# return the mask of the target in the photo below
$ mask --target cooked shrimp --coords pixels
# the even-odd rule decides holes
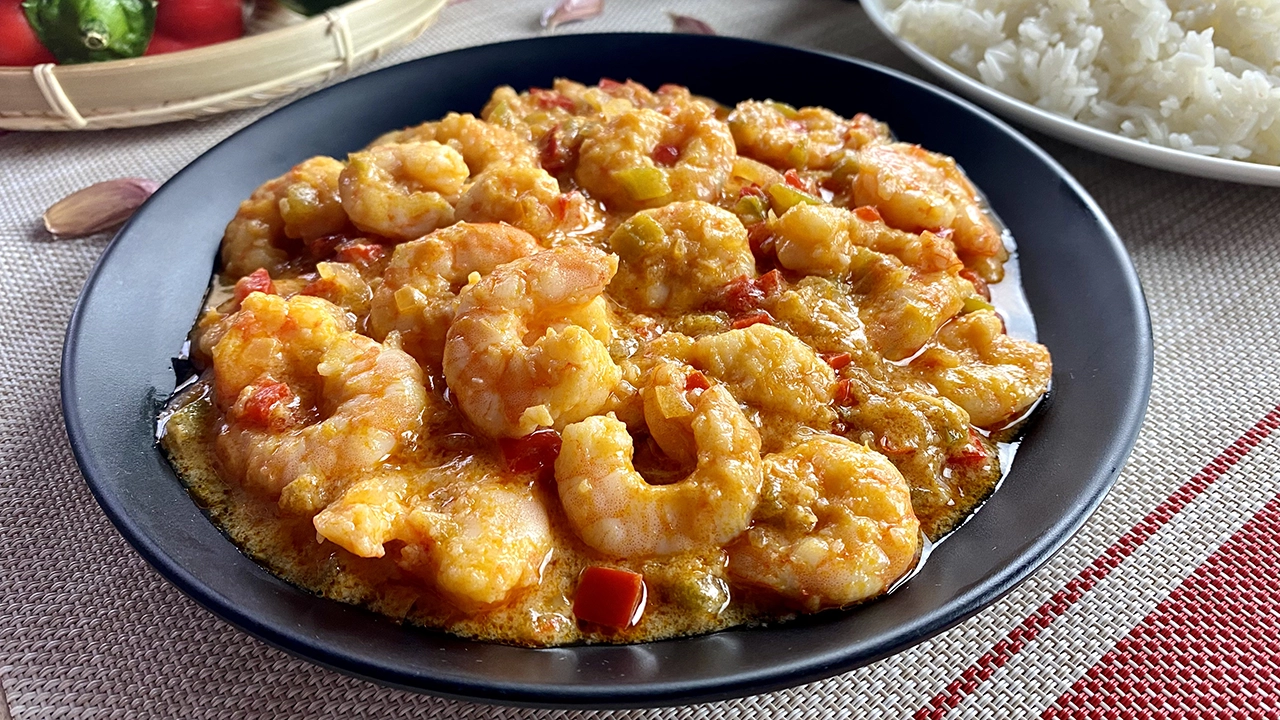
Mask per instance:
[[[235,216],[226,228],[222,243],[221,256],[225,273],[235,278],[241,277],[263,267],[274,274],[302,244],[296,240],[309,240],[340,232],[348,226],[347,216],[338,197],[339,177],[345,167],[341,162],[332,158],[320,156],[299,163],[287,173],[263,184],[246,200],[241,203]]]
[[[457,203],[455,214],[456,219],[477,222],[505,222],[545,240],[579,230],[602,220],[599,211],[592,207],[581,193],[561,193],[559,183],[543,169],[535,166],[503,165],[487,169],[479,175]]]
[[[609,288],[612,296],[635,311],[679,313],[701,306],[708,301],[713,293],[735,278],[755,275],[755,264],[745,228],[732,213],[704,202],[692,201],[671,204],[661,208],[638,212],[618,227],[609,240],[611,249],[620,257],[619,273]]]
[[[922,540],[906,482],[885,456],[837,436],[823,435],[765,458],[761,500],[750,529],[729,548],[729,572],[743,581],[770,589],[809,612],[861,602],[884,592],[916,564]]]
[[[449,484],[446,470],[434,469],[415,474],[391,473],[366,479],[350,487],[343,495],[314,518],[313,523],[320,537],[331,541],[361,557],[384,557],[386,543],[396,539],[407,544],[400,549],[401,565],[432,580],[448,596],[467,605],[491,605],[503,602],[516,590],[536,584],[553,541],[545,508],[527,485],[501,483],[488,479],[472,484]]]
[[[548,250],[505,264],[462,292],[457,315],[448,333],[443,358],[444,375],[463,413],[482,430],[494,437],[522,437],[541,427],[561,428],[599,411],[622,376],[607,350],[611,332],[602,292],[617,269],[617,258],[585,245]]]
[[[351,330],[344,311],[323,299],[300,295],[287,299],[253,292],[245,300],[212,352],[217,402],[227,419],[217,438],[216,449],[224,467],[248,486],[272,494],[286,490],[291,506],[309,506],[312,499],[325,498],[332,485],[376,467],[419,429],[427,400],[420,369],[412,358],[392,345],[380,344]]]
[[[534,238],[524,231],[502,224],[460,222],[435,231],[421,239],[398,245],[373,297],[368,325],[370,334],[376,339],[384,339],[393,331],[399,332],[403,348],[427,368],[440,368],[447,331],[455,316],[458,301],[457,293],[467,282],[472,273],[486,275],[498,266],[540,250]]]
[[[453,222],[453,206],[469,174],[461,155],[453,149],[433,141],[378,146],[350,155],[347,168],[341,173],[340,188],[342,204],[353,223],[362,230],[399,240],[411,240]]]
[[[699,338],[694,342],[691,354],[691,365],[728,385],[737,399],[771,416],[761,420],[770,430],[781,427],[778,417],[825,429],[835,420],[831,405],[835,381],[833,369],[801,340],[785,330],[765,324],[756,324],[745,328]]]
[[[959,317],[942,328],[933,342],[909,366],[937,389],[939,393],[968,411],[972,424],[980,427],[993,427],[1019,415],[1046,392],[1053,371],[1048,350],[1040,344],[1008,337],[999,316],[988,310],[980,310]]]
[[[309,283],[301,290],[302,294],[324,298],[360,319],[364,318],[369,314],[373,292],[369,283],[354,264],[321,262],[316,264],[317,279]]]
[[[1008,257],[1000,232],[982,207],[976,189],[951,157],[930,152],[916,145],[895,143],[869,145],[858,152],[856,160],[858,172],[853,185],[853,199],[858,206],[873,206],[891,227],[913,232],[951,228],[958,256],[972,269],[989,282],[998,282],[1003,276],[1003,263]]]
[[[371,149],[382,145],[433,141],[450,147],[459,153],[464,160],[471,176],[478,175],[488,168],[499,165],[538,165],[537,149],[523,138],[507,129],[484,121],[470,114],[449,113],[441,120],[427,123],[386,134],[378,138],[370,145]]]
[[[613,211],[658,207],[674,201],[697,200],[712,202],[718,200],[735,158],[734,142],[727,126],[715,117],[712,109],[702,102],[690,100],[672,108],[670,116],[656,110],[637,108],[623,110],[585,128],[575,177],[582,187]]]
[[[750,100],[739,103],[727,119],[739,153],[778,168],[793,168],[803,170],[830,170],[844,155],[846,148],[855,149],[870,142],[887,142],[888,136],[887,127],[862,114],[849,121],[823,107],[805,107],[798,110],[782,103]]]
[[[565,428],[555,471],[561,502],[570,525],[584,542],[600,552],[619,557],[637,557],[674,554],[726,543],[746,529],[757,502],[761,479],[760,441],[758,435],[726,388],[716,385],[689,398],[694,409],[687,420],[696,450],[696,466],[686,478],[672,484],[650,485],[632,465],[633,443],[624,423],[610,416],[593,416]]]
[[[770,226],[775,238],[778,261],[786,268],[800,272],[832,277],[845,275],[858,265],[860,247],[895,256],[906,265],[925,272],[938,272],[962,266],[952,244],[945,238],[927,230],[918,235],[889,227],[874,212],[862,211],[854,212],[838,207],[801,204],[789,209]]]

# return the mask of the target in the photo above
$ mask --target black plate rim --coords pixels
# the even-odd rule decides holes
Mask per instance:
[[[867,61],[832,53],[740,38],[701,36],[700,41],[744,44],[770,51],[779,49],[809,54],[859,66],[958,104],[1000,130],[1052,170],[1072,191],[1093,216],[1119,266],[1133,308],[1139,364],[1133,368],[1136,392],[1125,399],[1120,425],[1125,431],[1114,436],[1091,475],[1102,480],[1097,492],[1078,504],[1017,560],[956,599],[934,617],[905,623],[878,652],[851,657],[838,651],[796,662],[782,669],[728,675],[716,681],[670,681],[620,686],[570,686],[532,683],[508,684],[440,679],[402,672],[315,646],[304,637],[261,623],[209,588],[171,558],[135,524],[120,501],[102,490],[92,478],[99,468],[85,446],[85,426],[74,398],[77,380],[73,361],[83,322],[84,305],[111,256],[134,222],[122,226],[93,266],[71,314],[63,350],[60,380],[61,407],[71,448],[91,493],[120,533],[152,567],[187,596],[223,620],[270,645],[311,662],[384,685],[457,699],[530,707],[565,708],[640,708],[712,701],[752,695],[819,680],[889,657],[951,628],[1008,594],[1040,567],[1047,563],[1081,528],[1110,491],[1138,437],[1150,396],[1153,371],[1153,338],[1149,312],[1141,282],[1117,232],[1094,199],[1062,165],[1018,130],[971,102],[910,75]],[[401,63],[322,89],[259,118],[206,150],[169,180],[180,178],[196,161],[235,139],[261,121],[299,103],[316,102],[353,81],[412,63],[515,45],[543,43],[582,35],[568,35],[520,39],[459,49]],[[589,37],[672,37],[663,33],[591,33]],[[409,631],[430,637],[433,632],[409,627]],[[683,642],[691,638],[660,641],[664,643]]]

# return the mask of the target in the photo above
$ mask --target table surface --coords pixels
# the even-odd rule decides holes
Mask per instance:
[[[948,632],[870,667],[790,690],[690,708],[581,714],[663,718],[769,714],[778,718],[889,717],[1276,717],[1280,712],[1280,579],[1280,302],[1280,191],[1183,177],[1106,158],[1033,135],[1081,181],[1112,219],[1133,258],[1148,298],[1154,328],[1155,374],[1150,410],[1133,455],[1106,501],[1062,552],[1004,599]],[[63,333],[77,292],[110,236],[51,240],[38,225],[41,210],[73,189],[126,174],[164,180],[217,141],[260,116],[265,109],[152,128],[77,134],[10,134],[0,137],[0,578],[0,720],[33,718],[463,717],[550,718],[579,713],[498,708],[395,691],[323,670],[260,643],[203,611],[153,572],[116,533],[88,492],[69,451],[58,407],[58,365]],[[560,31],[668,30],[667,10],[694,14],[725,33],[842,53],[920,74],[920,70],[874,31],[856,4],[832,0],[612,0],[604,16]],[[535,35],[543,0],[464,0],[449,6],[420,40],[383,58],[375,67],[458,47]]]

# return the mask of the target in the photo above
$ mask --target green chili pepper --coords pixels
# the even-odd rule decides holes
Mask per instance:
[[[779,215],[784,213],[791,208],[802,203],[815,205],[822,204],[822,200],[814,196],[783,183],[774,183],[766,189],[771,198],[774,211]]]
[[[36,32],[39,39],[61,63],[83,63],[137,57],[145,53],[153,33],[156,14],[156,0],[23,0],[22,6],[29,23]]]
[[[646,166],[640,166],[613,172],[613,178],[619,182],[634,201],[646,201],[662,197],[670,193],[671,189],[663,172],[657,168]]]

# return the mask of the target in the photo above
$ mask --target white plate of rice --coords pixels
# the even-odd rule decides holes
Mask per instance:
[[[1152,167],[1186,174],[1249,184],[1280,186],[1280,0],[861,0],[870,19],[897,46],[960,93],[1018,122],[1083,147]]]

